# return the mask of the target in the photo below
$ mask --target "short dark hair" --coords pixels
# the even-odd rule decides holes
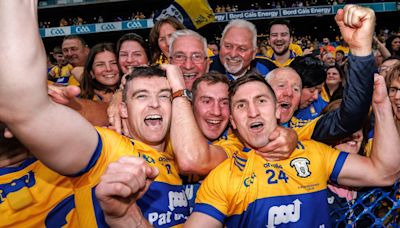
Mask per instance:
[[[195,99],[197,93],[198,85],[203,81],[213,85],[213,84],[222,83],[226,84],[229,88],[229,81],[226,76],[226,75],[220,73],[216,71],[211,71],[207,73],[200,77],[195,80],[192,86],[192,89],[193,99]]]
[[[301,77],[303,88],[309,88],[322,84],[326,79],[326,73],[325,69],[324,64],[321,60],[316,57],[311,55],[312,54],[308,54],[308,55],[296,57],[291,63],[290,65],[299,75]]]
[[[83,47],[88,47],[87,43],[86,42],[82,37],[75,35],[68,35],[63,38],[63,42],[66,40],[72,39],[76,39],[80,41]]]
[[[336,54],[339,53],[341,53],[344,57],[345,55],[345,54],[343,50],[338,50],[337,49]]]
[[[127,97],[126,98],[127,92],[128,86],[127,86],[130,81],[136,78],[143,77],[148,77],[146,78],[155,77],[165,77],[166,79],[166,72],[158,66],[140,66],[138,67],[134,67],[133,71],[128,75],[126,77],[126,83],[123,90],[122,97],[122,101],[125,102]]]
[[[291,36],[293,31],[293,29],[289,20],[283,19],[276,19],[272,20],[269,24],[268,30],[268,34],[271,34],[271,29],[273,25],[286,25],[288,27],[289,31],[289,36]]]
[[[272,95],[274,101],[276,102],[277,99],[276,98],[274,91],[270,85],[267,82],[263,76],[256,71],[252,70],[240,77],[232,83],[231,84],[229,88],[229,99],[230,107],[232,107],[232,98],[236,93],[239,87],[244,84],[255,81],[256,82],[260,82],[264,84],[270,92]]]

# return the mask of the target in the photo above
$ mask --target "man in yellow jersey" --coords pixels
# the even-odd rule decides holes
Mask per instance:
[[[61,226],[70,227],[78,226],[76,214],[74,208],[74,197],[72,184],[69,178],[61,175],[49,169],[38,160],[33,157],[28,156],[29,152],[7,129],[5,124],[0,123],[0,218],[1,222],[0,227],[63,227]]]
[[[281,19],[277,19],[272,21],[269,25],[269,44],[271,47],[267,53],[267,57],[270,58],[277,67],[281,67],[288,66],[293,60],[297,56],[301,56],[302,54],[301,48],[298,45],[292,44],[292,28],[288,20]],[[289,47],[298,47],[297,52]]]
[[[330,227],[328,205],[326,198],[327,179],[349,186],[385,186],[393,184],[400,175],[400,148],[393,149],[393,143],[400,147],[399,135],[395,126],[389,101],[382,77],[377,78],[375,86],[374,111],[380,122],[375,126],[379,132],[374,141],[380,145],[375,145],[371,158],[339,151],[320,143],[313,141],[299,141],[297,148],[288,159],[281,161],[269,161],[264,159],[254,151],[268,143],[268,137],[277,126],[277,119],[280,115],[276,108],[276,100],[273,90],[259,74],[248,74],[237,80],[230,88],[229,93],[232,125],[238,132],[240,138],[246,147],[209,173],[197,193],[195,209],[185,225],[189,227],[279,227],[283,225],[287,227]]]
[[[37,159],[50,168],[60,174],[69,176],[74,190],[74,206],[80,227],[92,227],[105,225],[104,215],[95,196],[97,185],[108,164],[115,161],[124,161],[123,156],[131,156],[151,167],[158,167],[159,176],[154,168],[149,168],[151,172],[149,176],[155,178],[148,191],[137,203],[147,220],[157,227],[169,227],[182,224],[189,214],[189,208],[175,162],[171,154],[164,153],[166,145],[166,135],[169,129],[171,114],[171,90],[164,71],[156,67],[137,68],[128,78],[125,90],[125,98],[124,113],[129,115],[130,130],[135,140],[131,140],[107,129],[95,128],[76,112],[64,106],[53,103],[47,98],[46,77],[46,60],[43,46],[37,28],[37,1],[26,0],[0,1],[0,30],[7,35],[2,37],[3,44],[0,44],[2,54],[0,64],[0,80],[2,87],[0,91],[0,118]],[[24,68],[17,67],[22,60],[26,64]],[[15,83],[23,79],[25,83]],[[11,15],[15,20],[9,21]],[[31,76],[26,78],[27,73]]]
[[[71,64],[73,68],[72,73],[74,77],[76,80],[73,85],[80,82],[82,80],[83,70],[90,50],[84,39],[82,37],[75,35],[69,35],[65,37],[64,37],[62,45],[62,52],[69,64]]]

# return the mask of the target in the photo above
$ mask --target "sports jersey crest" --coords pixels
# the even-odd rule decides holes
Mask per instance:
[[[297,176],[304,178],[305,178],[311,175],[311,173],[308,166],[310,163],[310,161],[308,159],[304,158],[295,158],[297,159],[293,159],[290,163],[290,166],[295,168],[297,173]]]

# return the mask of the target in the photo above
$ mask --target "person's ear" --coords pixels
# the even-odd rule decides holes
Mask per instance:
[[[125,102],[121,102],[119,105],[120,112],[121,118],[128,118],[128,114],[127,107]]]

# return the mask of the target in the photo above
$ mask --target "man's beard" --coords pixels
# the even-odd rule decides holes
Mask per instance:
[[[287,53],[289,49],[289,45],[285,46],[283,50],[279,52],[280,51],[278,51],[274,48],[272,47],[273,50],[275,55],[282,56]]]
[[[239,72],[241,69],[242,71],[243,66],[243,62],[242,58],[238,57],[231,58],[229,57],[225,57],[224,59],[224,63],[223,63],[226,70],[228,72],[231,74],[235,74]],[[233,67],[228,65],[227,62],[230,60],[239,60],[240,62],[241,63],[237,66],[233,66]]]

